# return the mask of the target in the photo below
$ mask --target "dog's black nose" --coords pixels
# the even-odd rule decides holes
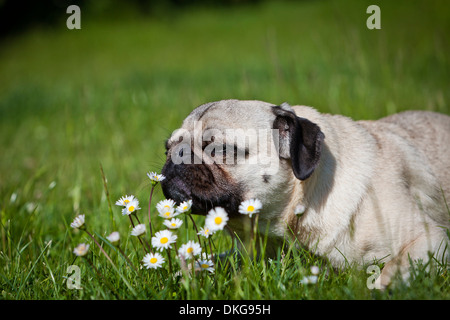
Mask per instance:
[[[183,165],[178,165],[169,160],[164,166],[161,172],[166,178],[165,180],[161,181],[161,185],[164,196],[168,199],[172,199],[178,203],[191,199],[191,190],[187,182],[182,178],[186,175],[183,174]]]

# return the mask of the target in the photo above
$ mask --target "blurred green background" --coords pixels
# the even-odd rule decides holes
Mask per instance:
[[[32,248],[49,240],[58,241],[66,234],[68,222],[78,213],[85,213],[101,234],[112,232],[100,168],[103,164],[112,201],[125,194],[134,194],[145,202],[150,186],[145,172],[160,170],[164,162],[164,142],[193,108],[205,102],[229,98],[265,100],[277,104],[283,103],[311,105],[322,112],[339,113],[358,119],[374,119],[407,109],[424,109],[450,114],[450,1],[341,1],[325,0],[285,1],[74,1],[4,1],[0,2],[0,142],[1,148],[0,173],[0,249],[6,262],[14,256],[14,249],[29,240],[32,244],[24,252],[32,257],[37,254]],[[81,9],[81,30],[69,30],[66,26],[68,4],[78,4]],[[368,30],[366,7],[376,3],[381,9],[381,30]],[[61,243],[60,250],[70,257],[70,250]],[[114,209],[115,218],[120,220],[120,210]],[[158,188],[156,201],[163,196]]]

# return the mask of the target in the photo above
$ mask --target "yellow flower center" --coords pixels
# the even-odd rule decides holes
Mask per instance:
[[[164,244],[168,242],[170,240],[166,237],[164,237],[160,239],[160,243]]]
[[[216,217],[214,220],[214,222],[218,225],[222,223],[222,218],[220,217]]]
[[[192,247],[190,247],[187,249],[187,253],[189,253],[189,254],[193,252],[194,251]]]
[[[165,216],[169,217],[171,214],[170,210],[169,212],[168,210],[165,214]]]
[[[165,205],[164,208],[170,208],[170,206],[169,205]]]
[[[185,206],[184,205],[183,210],[187,210],[187,206]]]
[[[209,264],[201,264],[201,267],[205,269],[209,267]]]
[[[248,206],[247,210],[251,212],[253,212],[255,210],[254,206],[250,205],[251,206]]]
[[[157,262],[157,258],[154,257],[150,259],[150,263],[155,264]]]
[[[130,212],[133,212],[135,208],[134,206],[130,206],[129,209]]]
[[[130,201],[127,199],[125,199],[124,202],[126,204],[128,204]]]
[[[172,227],[176,227],[176,224],[174,223],[171,224]]]

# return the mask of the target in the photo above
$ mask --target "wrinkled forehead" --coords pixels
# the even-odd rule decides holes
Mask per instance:
[[[195,128],[201,127],[203,131],[210,129],[224,130],[231,129],[246,129],[250,128],[257,129],[265,129],[270,128],[275,117],[272,111],[273,104],[260,101],[225,100],[223,101],[213,102],[202,105],[193,110],[189,116],[183,122],[182,128],[191,131]]]

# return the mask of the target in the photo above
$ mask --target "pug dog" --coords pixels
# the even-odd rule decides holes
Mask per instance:
[[[166,178],[161,184],[164,195],[178,202],[193,199],[192,211],[196,214],[205,214],[212,208],[223,207],[230,217],[229,225],[242,238],[246,238],[245,220],[249,219],[238,212],[241,201],[257,198],[264,205],[259,214],[259,229],[268,233],[269,241],[276,246],[285,237],[294,237],[304,247],[329,260],[334,267],[341,268],[353,263],[364,265],[376,262],[386,263],[376,282],[379,288],[387,286],[398,271],[406,280],[411,261],[428,262],[431,256],[440,261],[449,261],[449,244],[450,212],[446,203],[450,198],[450,116],[424,111],[407,111],[374,121],[356,121],[340,115],[323,114],[308,106],[276,105],[260,101],[222,100],[201,105],[192,111],[166,142],[167,160],[162,170]]]

